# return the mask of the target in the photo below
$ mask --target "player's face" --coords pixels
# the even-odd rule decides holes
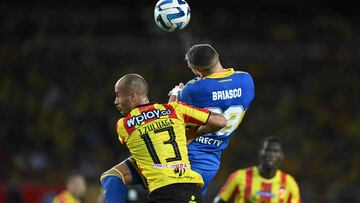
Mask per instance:
[[[86,191],[86,183],[85,179],[81,176],[78,176],[73,179],[71,184],[72,184],[73,189],[72,190],[74,191],[72,191],[76,197],[80,198],[84,196]]]
[[[126,115],[132,110],[132,107],[130,97],[125,91],[122,91],[118,89],[115,86],[115,93],[116,97],[114,103],[116,106],[116,107],[124,117]]]
[[[274,168],[278,166],[281,161],[282,161],[283,157],[282,149],[280,144],[276,142],[265,142],[263,145],[262,149],[260,151],[260,159],[261,165],[262,165],[267,168]]]

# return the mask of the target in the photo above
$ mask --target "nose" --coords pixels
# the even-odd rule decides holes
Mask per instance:
[[[115,98],[114,103],[116,106],[118,104],[117,99],[118,98]]]

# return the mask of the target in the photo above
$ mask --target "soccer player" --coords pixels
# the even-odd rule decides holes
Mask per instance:
[[[148,92],[148,86],[146,82],[140,75],[134,74],[128,74],[119,79],[115,86],[115,92],[116,98],[114,102],[117,108],[124,117],[118,120],[117,125],[117,132],[121,143],[127,145],[132,156],[126,160],[117,168],[115,168],[103,174],[101,180],[105,193],[106,202],[125,202],[125,196],[120,197],[119,194],[123,194],[125,184],[132,183],[132,173],[141,173],[150,191],[149,198],[149,202],[192,202],[194,203],[202,201],[200,186],[203,185],[202,177],[191,169],[190,163],[188,159],[186,131],[185,126],[191,127],[191,132],[200,135],[216,131],[226,126],[226,120],[222,115],[203,109],[191,107],[185,104],[176,102],[165,104],[150,103],[147,96]],[[119,187],[113,189],[114,181]],[[140,171],[132,171],[137,168]]]
[[[236,71],[232,68],[224,69],[220,62],[219,55],[215,49],[208,44],[199,44],[191,47],[186,54],[185,57],[189,67],[198,77],[190,81],[183,88],[183,85],[177,86],[170,92],[169,102],[178,100],[196,107],[206,108],[213,112],[223,114],[227,120],[227,126],[219,131],[207,134],[199,137],[192,141],[188,147],[189,155],[189,159],[193,169],[201,175],[204,181],[204,185],[202,188],[202,194],[204,195],[210,183],[215,176],[220,166],[220,157],[222,152],[227,146],[233,131],[237,128],[250,104],[254,97],[254,84],[250,74],[242,71]],[[112,181],[105,186],[103,184],[103,189],[109,191],[116,191],[111,198],[113,200],[120,199],[126,196],[126,185],[137,184],[142,184],[141,177],[137,171],[136,164],[126,164],[127,162],[122,162],[103,174],[103,176],[112,174]],[[125,178],[129,180],[124,182],[113,171],[119,171],[126,175]]]
[[[77,173],[71,173],[67,179],[66,184],[66,189],[55,197],[52,202],[53,203],[81,203],[80,199],[83,197],[86,191],[86,181],[85,179],[81,174]]]
[[[220,62],[219,55],[215,49],[209,44],[199,44],[191,47],[188,51],[185,56],[188,66],[198,77],[190,81],[182,88],[182,83],[177,86],[169,93],[170,97],[169,101],[173,101],[177,99],[180,101],[196,107],[205,108],[213,112],[223,114],[227,120],[227,126],[221,130],[198,137],[191,142],[188,147],[190,161],[192,165],[192,169],[201,174],[205,184],[201,192],[205,194],[206,190],[216,174],[220,166],[220,159],[222,151],[227,147],[232,133],[239,125],[245,113],[254,97],[254,84],[250,74],[242,71],[236,71],[232,68],[224,69]]]
[[[278,169],[278,167],[284,156],[283,154],[282,147],[278,139],[271,137],[267,137],[263,142],[259,151],[260,165],[238,170],[230,175],[225,184],[221,189],[218,195],[214,200],[214,203],[223,203],[231,201],[235,198],[235,203],[255,203],[259,202],[264,203],[300,203],[301,201],[298,185],[292,176]]]

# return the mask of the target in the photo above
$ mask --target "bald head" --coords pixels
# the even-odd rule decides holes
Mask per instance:
[[[115,86],[115,92],[122,90],[126,91],[129,94],[133,92],[134,92],[140,96],[147,96],[148,92],[148,85],[144,78],[141,76],[137,74],[127,74],[118,80]]]
[[[148,96],[147,98],[148,90],[148,85],[144,78],[141,76],[137,74],[128,74],[119,79],[115,85],[115,92],[116,98],[114,103],[119,111],[121,112],[121,114],[125,116],[127,114],[133,109],[137,107],[139,105],[149,103]]]

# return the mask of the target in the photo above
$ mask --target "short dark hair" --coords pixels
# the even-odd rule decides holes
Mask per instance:
[[[191,64],[195,66],[202,67],[206,69],[213,67],[218,60],[219,56],[217,52],[211,45],[207,44],[198,44],[193,46],[188,50],[188,51],[185,56],[185,59]]]
[[[282,150],[282,144],[281,142],[278,138],[273,136],[268,136],[270,137],[265,137],[262,141],[260,146],[260,150],[263,148],[265,143],[276,143],[280,145]]]

